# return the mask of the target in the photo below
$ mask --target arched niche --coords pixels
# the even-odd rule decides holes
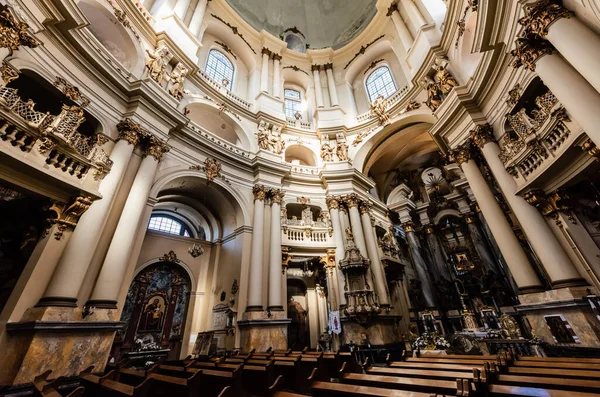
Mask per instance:
[[[301,145],[290,145],[285,152],[285,161],[289,163],[307,166],[316,166],[317,162],[316,154],[309,148],[305,146]]]
[[[132,74],[138,75],[143,67],[144,60],[143,53],[141,46],[122,25],[117,19],[111,11],[98,1],[94,0],[79,0],[78,6],[89,22],[88,29],[98,40],[121,64],[126,69],[132,71]]]
[[[140,340],[144,343],[153,343],[162,349],[169,349],[169,359],[178,359],[183,345],[185,326],[189,303],[190,293],[192,289],[192,279],[188,270],[177,263],[167,260],[160,259],[149,265],[142,268],[135,277],[130,286],[120,320],[126,324],[119,332],[114,342],[112,351],[115,352],[115,361],[119,361],[125,353],[136,349],[136,342]]]
[[[188,113],[187,117],[204,129],[224,140],[234,145],[247,149],[252,147],[248,138],[239,121],[230,116],[227,112],[221,111],[215,104],[204,99],[194,98],[190,98],[190,102],[184,105]]]

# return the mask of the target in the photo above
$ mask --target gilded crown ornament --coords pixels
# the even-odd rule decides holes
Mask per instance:
[[[534,34],[544,38],[548,34],[548,30],[551,25],[559,19],[564,18],[570,18],[575,14],[563,6],[560,1],[554,0],[541,0],[534,3],[525,5],[525,16],[519,19],[519,24],[525,27],[525,34]]]

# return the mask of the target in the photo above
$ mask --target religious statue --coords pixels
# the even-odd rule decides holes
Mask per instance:
[[[345,230],[346,238],[347,241],[352,241],[354,240],[353,233],[351,227],[347,227]]]
[[[329,143],[329,141],[324,141],[321,147],[321,157],[324,162],[329,162],[333,161],[333,149]]]
[[[221,164],[215,159],[206,158],[204,162],[204,169],[206,177],[208,182],[213,182],[216,177],[220,177],[221,175]]]
[[[390,123],[389,118],[390,120],[390,115],[386,110],[388,103],[386,99],[385,99],[383,95],[379,95],[371,104],[371,114],[376,117],[381,125],[386,125]]]
[[[336,146],[336,154],[339,160],[342,161],[348,160],[348,145],[346,144],[346,140],[344,135],[342,133],[338,133],[336,136],[337,143]]]
[[[443,100],[442,96],[442,92],[438,84],[439,83],[431,82],[427,84],[427,93],[428,97],[425,103],[432,111],[436,111],[441,104]]]
[[[364,138],[365,138],[371,134],[374,130],[374,128],[372,128],[366,131],[359,132],[352,143],[353,146],[356,146],[363,142]]]
[[[285,140],[284,142],[281,136],[281,127],[273,127],[271,131],[271,136],[269,141],[272,151],[277,154],[281,154],[285,149]]]
[[[306,206],[302,212],[302,221],[303,225],[307,226],[311,226],[313,223],[313,215],[311,210],[309,206]]]
[[[165,46],[161,46],[153,52],[146,50],[150,58],[150,59],[145,65],[148,70],[148,75],[159,84],[161,83],[165,74],[167,57],[170,55],[169,50]]]
[[[443,65],[438,65],[436,75],[440,90],[444,94],[448,94],[454,87],[458,86],[458,82]]]
[[[259,122],[258,131],[256,134],[258,139],[258,145],[260,149],[265,150],[269,150],[269,133],[267,129],[267,123],[264,121]]]
[[[171,88],[169,89],[169,93],[174,97],[179,100],[181,100],[186,92],[184,88],[184,80],[189,70],[181,63],[179,63],[170,75]]]

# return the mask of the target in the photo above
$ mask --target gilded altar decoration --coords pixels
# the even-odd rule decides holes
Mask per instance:
[[[333,148],[330,144],[328,140],[322,143],[320,151],[320,155],[323,161],[326,162],[332,162],[333,160],[334,149]]]
[[[442,92],[438,84],[434,82],[429,82],[426,87],[427,93],[427,99],[424,103],[434,112],[438,109],[442,102],[443,98]]]
[[[525,27],[524,35],[534,34],[542,38],[545,38],[551,25],[559,19],[564,18],[571,18],[574,14],[573,12],[567,9],[562,5],[560,0],[539,0],[537,2],[525,5],[525,16],[519,19],[518,23]]]
[[[164,262],[179,263],[180,261],[177,257],[176,253],[172,250],[169,251],[169,252],[163,255],[160,259],[160,260]]]
[[[447,69],[446,66],[440,63],[436,69],[436,77],[440,90],[442,94],[447,94],[455,87],[459,85],[457,81],[450,73]]]
[[[390,124],[390,116],[387,111],[388,101],[383,95],[379,95],[371,104],[370,109],[372,115],[378,119],[380,125],[384,126]]]
[[[517,339],[521,338],[521,331],[519,326],[515,319],[510,315],[504,312],[498,319],[499,324],[502,328],[505,335],[508,339]]]
[[[301,197],[297,197],[296,201],[301,204],[304,205],[306,205],[310,203],[311,202],[310,198],[308,198],[303,196]]]
[[[170,75],[170,86],[169,91],[170,95],[179,100],[183,98],[184,94],[188,92],[184,87],[184,81],[186,76],[189,71],[182,63],[178,63],[174,70]]]
[[[0,86],[4,87],[10,83],[12,81],[16,80],[19,76],[19,71],[16,69],[10,66],[7,62],[3,61],[1,66],[0,67],[0,76],[2,79],[2,85]]]
[[[193,245],[188,248],[188,253],[194,258],[196,258],[204,254],[204,250],[202,246],[203,245],[197,244],[199,243],[194,243]]]
[[[12,56],[14,51],[18,51],[20,46],[26,46],[24,47],[35,48],[41,43],[28,33],[29,25],[23,22],[18,22],[10,12],[7,6],[0,5],[0,48],[7,48],[9,52],[8,56]]]
[[[339,133],[337,134],[336,135],[336,155],[340,161],[345,161],[349,159],[348,156],[348,146],[346,143],[346,139],[343,133]]]
[[[539,59],[545,55],[551,55],[554,51],[554,47],[547,41],[533,35],[528,35],[530,36],[516,38],[516,48],[511,51],[511,55],[515,58],[511,64],[514,68],[518,68],[522,66],[532,71],[535,71],[535,64]]]
[[[161,45],[153,52],[146,50],[150,58],[147,62],[145,66],[148,71],[148,75],[155,81],[161,85],[163,79],[166,72],[166,65],[170,56],[170,53],[166,46]]]
[[[170,151],[170,147],[162,140],[151,135],[148,139],[146,147],[144,153],[147,156],[153,156],[157,161],[161,161],[164,154]]]
[[[80,92],[79,88],[74,86],[61,77],[57,76],[53,85],[60,89],[67,98],[75,102],[81,101],[80,108],[85,108],[90,102],[90,100]]]

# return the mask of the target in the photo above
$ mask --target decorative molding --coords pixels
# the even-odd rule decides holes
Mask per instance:
[[[14,51],[18,51],[20,46],[32,48],[38,47],[41,43],[28,32],[29,24],[22,22],[18,22],[10,12],[7,6],[3,5],[0,5],[0,48],[5,48],[9,49],[9,56],[12,56]]]
[[[284,66],[283,69],[291,69],[297,72],[301,72],[309,76],[309,73],[301,69],[295,65],[290,65],[288,66]]]
[[[369,47],[384,37],[385,37],[385,34],[381,35],[365,45],[361,46],[359,50],[345,66],[343,70],[347,69],[350,64],[357,58],[361,55],[364,54]]]
[[[236,60],[237,60],[237,56],[236,56],[228,45],[219,41],[215,41],[215,44],[219,45],[224,51],[228,53]]]
[[[75,102],[82,101],[79,105],[82,109],[89,105],[90,101],[87,97],[82,94],[81,93],[78,87],[74,86],[61,77],[57,76],[55,81],[53,84],[62,91],[65,96],[69,99]]]
[[[169,251],[169,252],[165,254],[161,257],[158,259],[164,262],[179,263],[180,261],[177,257],[176,253],[172,250]]]
[[[284,34],[288,32],[290,32],[301,35],[306,41],[306,37],[295,25],[294,27],[285,29],[283,32]]]
[[[221,18],[215,14],[211,14],[212,18],[213,17],[227,26],[231,29],[233,33],[241,38],[244,42],[251,50],[254,54],[257,54],[250,44],[242,34],[241,34],[236,26],[232,25]]]
[[[127,18],[126,13],[122,11],[119,9],[114,5],[112,0],[106,0],[113,9],[113,12],[118,21],[120,22],[122,26],[131,31],[138,41],[142,41],[139,35]]]
[[[367,72],[372,69],[379,63],[385,60],[382,58],[380,59],[374,60],[367,68],[364,73],[365,76]]]

